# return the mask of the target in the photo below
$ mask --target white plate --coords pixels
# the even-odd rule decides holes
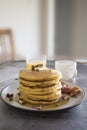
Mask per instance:
[[[13,81],[15,82],[12,82],[6,85],[5,83],[5,87],[2,89],[1,93],[1,97],[3,101],[11,106],[21,109],[32,111],[45,111],[49,112],[47,111],[54,111],[68,109],[76,106],[80,104],[84,99],[86,95],[86,93],[83,88],[81,88],[78,86],[81,91],[81,92],[76,99],[75,97],[71,98],[70,99],[67,103],[63,105],[57,106],[56,107],[54,106],[50,108],[48,106],[48,109],[44,109],[44,110],[43,109],[41,110],[30,107],[25,106],[20,104],[17,102],[18,98],[18,89],[17,89],[19,85],[19,82],[17,81]],[[8,101],[10,100],[6,97],[7,93],[13,93],[14,95],[14,97],[12,101]],[[75,86],[75,85],[69,82],[65,82],[71,87]]]

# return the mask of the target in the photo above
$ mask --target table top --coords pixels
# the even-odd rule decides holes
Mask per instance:
[[[42,112],[44,113],[31,111],[22,110],[12,107],[4,103],[0,97],[0,130],[71,130],[75,129],[76,130],[87,130],[87,100],[86,100],[87,98],[78,106],[71,109],[61,111],[49,112]],[[0,84],[1,84],[3,83],[1,82],[12,78],[17,78],[19,70],[25,67],[25,62],[21,62],[23,61],[19,62],[10,62],[4,63],[0,65]],[[76,80],[72,82],[82,87],[87,91],[87,65],[85,64],[78,64],[77,67],[78,74]],[[47,67],[52,68],[54,68],[54,61],[48,61],[47,63]],[[2,85],[1,85],[0,85],[0,89],[2,89]]]

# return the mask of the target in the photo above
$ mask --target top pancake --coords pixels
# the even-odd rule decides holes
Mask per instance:
[[[62,78],[61,77],[61,73],[55,70],[51,69],[47,69],[39,71],[34,71],[27,69],[23,69],[25,70],[21,70],[19,73],[19,78],[22,79],[30,81],[38,81],[36,82],[41,81],[47,81],[52,80],[57,78],[58,79]]]

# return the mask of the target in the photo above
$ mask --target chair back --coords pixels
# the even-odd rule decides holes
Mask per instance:
[[[0,62],[4,62],[10,60],[14,60],[15,51],[14,47],[14,43],[12,31],[11,29],[0,29]]]

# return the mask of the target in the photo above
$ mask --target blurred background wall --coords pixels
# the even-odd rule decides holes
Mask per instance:
[[[87,0],[56,0],[55,3],[55,45],[54,43],[55,49],[55,55],[72,56],[70,57],[81,58],[87,58]]]
[[[15,59],[24,59],[27,55],[31,57],[36,56],[34,55],[39,55],[43,54],[54,58],[58,56],[62,56],[78,58],[86,58],[87,56],[87,5],[87,0],[0,0],[0,27],[1,29],[6,28],[11,28],[13,32],[15,48],[16,52]]]
[[[15,59],[21,59],[26,57],[26,55],[31,55],[31,56],[38,53],[40,51],[39,44],[39,30],[40,32],[39,25],[39,5],[38,0],[0,0],[0,27],[1,29],[5,28],[11,28],[13,32],[15,47],[16,52]]]

